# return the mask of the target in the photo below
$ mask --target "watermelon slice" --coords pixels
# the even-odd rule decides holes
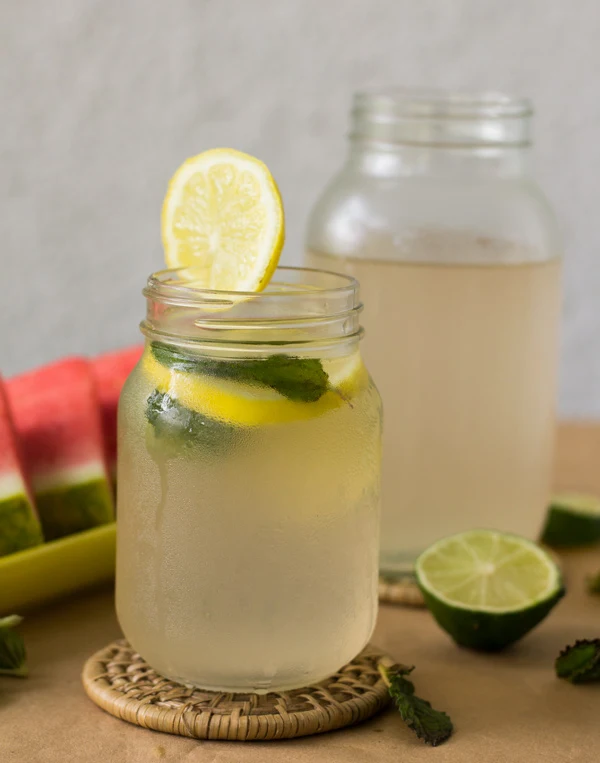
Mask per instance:
[[[17,433],[20,439],[26,470],[31,482],[45,538],[50,540],[106,523],[114,520],[114,510],[104,454],[100,416],[94,380],[89,362],[81,358],[70,358],[21,375],[9,380],[6,385]]]
[[[110,473],[114,477],[116,470],[117,432],[117,409],[120,393],[125,381],[141,357],[143,350],[143,344],[122,350],[103,354],[92,361],[92,369],[96,382],[102,420],[102,424],[106,459]]]
[[[37,545],[43,542],[42,530],[20,457],[19,446],[9,408],[4,382],[0,378],[0,556]]]

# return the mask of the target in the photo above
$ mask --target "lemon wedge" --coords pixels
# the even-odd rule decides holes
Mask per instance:
[[[269,282],[278,263],[284,240],[284,217],[282,200],[277,186],[266,165],[254,157],[232,149],[219,148],[207,151],[185,161],[171,179],[162,209],[162,236],[167,266],[193,268],[195,281],[207,289],[248,292],[261,291]]]
[[[181,405],[206,417],[240,427],[254,427],[310,419],[349,404],[350,399],[360,391],[368,381],[368,375],[358,352],[348,357],[322,362],[329,375],[331,387],[317,402],[300,402],[288,399],[268,387],[253,385],[171,369],[159,362],[150,352],[146,352],[141,360],[144,374],[153,387],[162,393],[167,393]]]

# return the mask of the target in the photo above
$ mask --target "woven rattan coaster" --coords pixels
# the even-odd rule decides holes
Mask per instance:
[[[371,717],[387,704],[390,697],[376,667],[381,659],[391,660],[385,653],[369,645],[351,662],[325,681],[303,689],[265,695],[220,693],[191,688],[166,679],[154,671],[124,640],[114,642],[89,658],[85,665],[82,678],[86,693],[100,707],[118,718],[146,728],[198,739],[247,741],[293,738],[330,731],[354,724]]]
[[[380,602],[385,603],[396,604],[415,607],[424,607],[425,605],[422,594],[416,582],[414,575],[410,572],[398,573],[381,575],[379,579],[379,598]]]

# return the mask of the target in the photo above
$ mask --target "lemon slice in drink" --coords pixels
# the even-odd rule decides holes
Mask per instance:
[[[600,541],[600,498],[595,496],[572,493],[554,495],[551,501],[541,539],[544,544],[553,547],[570,547],[593,544]]]
[[[207,151],[185,161],[171,179],[162,209],[162,236],[167,266],[174,268],[184,267],[193,269],[195,283],[206,289],[247,292],[258,292],[268,284],[278,263],[284,240],[284,218],[282,200],[277,186],[266,165],[254,157],[235,150],[222,148]]]
[[[368,382],[368,375],[358,352],[348,357],[323,362],[323,367],[329,378],[329,388],[316,402],[305,402],[288,399],[269,387],[256,384],[247,384],[202,374],[202,365],[199,361],[198,373],[176,370],[164,365],[149,351],[144,354],[142,365],[145,376],[159,392],[168,394],[181,405],[209,418],[240,427],[252,427],[310,419],[350,403],[350,399]]]
[[[521,537],[488,530],[473,530],[440,540],[423,552],[417,560],[415,570],[418,582],[428,607],[440,626],[446,630],[458,644],[475,649],[490,651],[501,649],[518,640],[533,628],[547,615],[564,593],[560,571],[549,555],[536,544]]]

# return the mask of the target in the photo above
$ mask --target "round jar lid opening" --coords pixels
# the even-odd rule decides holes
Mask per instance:
[[[396,143],[448,146],[525,146],[531,142],[530,123],[533,111],[530,99],[494,92],[468,93],[426,89],[391,88],[367,90],[356,93],[353,101],[351,138]]]

